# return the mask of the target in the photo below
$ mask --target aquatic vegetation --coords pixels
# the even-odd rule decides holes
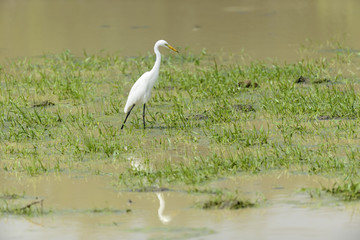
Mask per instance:
[[[158,83],[154,86],[153,96],[148,103],[147,129],[143,130],[142,109],[134,109],[132,115],[122,132],[120,128],[125,116],[122,112],[128,92],[136,79],[154,63],[153,54],[144,57],[124,58],[101,54],[76,57],[69,50],[56,55],[46,55],[38,59],[23,59],[11,61],[1,68],[0,85],[0,157],[0,171],[33,176],[63,172],[80,171],[88,174],[111,175],[121,188],[134,189],[185,187],[203,185],[212,181],[245,172],[256,173],[279,169],[292,169],[309,174],[320,174],[340,177],[352,172],[352,177],[356,177],[359,170],[359,111],[360,107],[358,58],[354,55],[348,56],[343,52],[341,58],[337,55],[325,57],[303,58],[294,63],[262,62],[231,59],[224,61],[205,51],[198,54],[185,51],[177,55],[169,55],[164,57]],[[135,158],[146,164],[146,170],[133,169],[129,160]]]
[[[243,200],[239,198],[236,194],[228,194],[230,193],[223,195],[217,195],[213,196],[209,199],[208,200],[201,203],[198,203],[198,207],[202,208],[203,209],[225,209],[234,210],[252,207],[256,206],[256,203],[254,203],[248,200]]]
[[[303,188],[302,191],[306,192],[313,198],[318,197],[316,198],[323,197],[329,194],[342,200],[347,201],[352,201],[359,200],[360,198],[360,182],[350,179],[351,180],[347,179],[348,180],[341,181],[337,181],[331,186],[323,186],[320,188]]]
[[[31,216],[44,214],[43,205],[43,199],[32,199],[29,203],[29,199],[25,199],[25,194],[22,195],[5,193],[1,195],[0,196],[0,214],[24,215]],[[23,200],[19,202],[14,202],[17,200]]]
[[[108,207],[104,207],[106,208],[95,208],[90,211],[91,213],[98,214],[117,214],[130,213],[131,211],[131,209],[122,210],[110,208]]]
[[[360,182],[354,182],[350,180],[351,181],[349,181],[342,183],[336,183],[330,188],[323,187],[323,190],[328,193],[332,194],[332,195],[340,197],[341,199],[349,201],[354,200],[359,200],[360,198]]]

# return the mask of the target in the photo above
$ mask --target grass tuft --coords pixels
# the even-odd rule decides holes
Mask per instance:
[[[347,201],[360,200],[360,182],[354,182],[350,180],[341,184],[337,183],[334,184],[331,188],[327,188],[323,187],[323,189],[324,191],[340,198]]]
[[[211,209],[223,209],[236,210],[246,208],[255,207],[257,203],[254,203],[248,200],[243,200],[239,198],[236,194],[231,194],[219,195],[220,194],[213,196],[209,199],[208,200],[201,203],[198,203],[198,207],[208,210]]]

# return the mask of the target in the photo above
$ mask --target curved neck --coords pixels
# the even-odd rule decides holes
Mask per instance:
[[[156,60],[154,65],[151,71],[156,71],[158,72],[160,67],[161,61],[161,56],[160,52],[158,48],[158,45],[155,45],[154,47],[154,51],[156,55]]]

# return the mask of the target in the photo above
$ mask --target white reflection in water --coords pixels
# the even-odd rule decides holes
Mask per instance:
[[[154,193],[156,194],[159,200],[158,216],[160,221],[164,224],[166,224],[170,222],[172,220],[170,216],[168,216],[164,215],[165,205],[165,200],[162,193],[158,192]],[[147,172],[151,170],[151,166],[147,166],[147,168],[144,163],[141,159],[132,157],[127,158],[130,162],[131,168],[136,171],[147,171]]]
[[[170,216],[167,216],[162,213],[164,213],[165,205],[165,201],[162,193],[156,192],[156,194],[159,200],[160,205],[158,211],[158,215],[159,219],[163,224],[167,224],[168,223],[172,220]]]

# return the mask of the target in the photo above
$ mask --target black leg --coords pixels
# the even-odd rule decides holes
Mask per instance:
[[[143,111],[143,120],[144,130],[145,128],[145,115],[146,105],[144,102]]]
[[[131,108],[129,112],[127,114],[123,124],[121,128],[122,130],[124,126],[127,120],[127,119],[135,105],[135,103]]]

